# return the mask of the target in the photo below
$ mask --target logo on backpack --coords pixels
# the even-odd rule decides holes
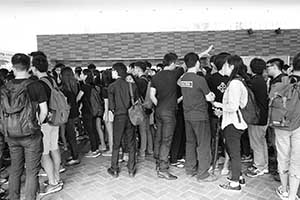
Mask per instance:
[[[292,131],[300,127],[300,83],[290,83],[291,79],[287,77],[280,83],[276,83],[272,89],[269,96],[270,97],[269,108],[269,125],[275,128],[283,129],[285,130]]]
[[[48,119],[48,123],[54,126],[59,126],[64,124],[67,123],[70,111],[70,106],[67,101],[67,99],[64,95],[59,89],[54,80],[53,82],[53,86],[51,83],[47,78],[41,78],[40,80],[47,84],[51,91],[50,99],[48,107],[49,111]]]
[[[11,81],[6,84],[1,88],[0,95],[0,102],[1,100],[0,108],[1,126],[1,130],[6,136],[11,137],[23,137],[35,134],[35,132],[41,128],[39,127],[36,115],[37,109],[37,103],[32,103],[28,91],[27,86],[33,82],[32,80],[26,80],[19,84],[16,84]]]
[[[101,91],[100,87],[96,86],[92,88],[91,92],[90,103],[92,105],[90,105],[93,117],[102,117],[104,112],[104,102],[102,98],[101,97]]]

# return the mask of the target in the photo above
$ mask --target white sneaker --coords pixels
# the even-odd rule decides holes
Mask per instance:
[[[228,169],[224,169],[224,167],[221,171],[221,175],[224,176],[225,176],[229,175],[230,171]]]
[[[85,156],[85,157],[90,158],[96,158],[102,154],[98,151],[93,151],[95,152],[89,151]]]
[[[279,186],[276,190],[277,195],[283,200],[288,200],[289,194],[286,190],[285,193],[282,189],[282,186]]]

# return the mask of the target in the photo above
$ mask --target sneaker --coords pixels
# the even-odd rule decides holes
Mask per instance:
[[[241,161],[242,163],[246,163],[254,161],[253,160],[253,159],[251,155],[247,156],[242,156]]]
[[[264,174],[269,174],[269,170],[270,169],[267,168],[263,169]]]
[[[85,156],[85,157],[90,158],[96,158],[100,156],[102,154],[98,151],[93,151],[95,152],[89,151]]]
[[[61,164],[59,172],[62,173],[64,173],[66,170],[66,168],[62,165]]]
[[[46,172],[42,169],[41,169],[38,175],[38,176],[43,177],[47,177],[47,176]]]
[[[112,156],[112,152],[111,151],[107,151],[107,152],[102,153],[102,156],[107,157],[111,157]]]
[[[179,162],[185,163],[185,159],[178,159],[180,160],[176,160]]]
[[[106,151],[106,146],[104,145],[100,145],[99,148],[100,151],[102,152]]]
[[[72,159],[70,160],[66,163],[66,166],[71,166],[75,165],[80,164],[80,163],[79,159],[74,160]]]
[[[49,180],[45,180],[47,181],[43,182],[43,185],[47,186],[48,184],[49,186]],[[58,182],[59,185],[63,186],[64,184],[62,180],[60,179]]]
[[[246,175],[247,176],[251,178],[253,178],[264,175],[264,171],[262,171],[258,169],[254,169],[254,170],[247,172]]]
[[[242,191],[241,190],[241,186],[239,185],[235,187],[231,186],[230,182],[226,184],[223,184],[219,185],[220,188],[227,191],[238,192]]]
[[[287,191],[285,193],[282,189],[282,186],[279,186],[276,190],[277,195],[283,200],[288,200],[289,195]]]
[[[57,192],[60,192],[58,191],[62,190],[63,186],[59,184],[55,185],[48,185],[46,186],[44,191],[39,194],[42,196],[43,196]]]
[[[224,176],[225,176],[229,175],[230,171],[231,170],[227,169],[223,168],[221,171],[221,175]]]
[[[124,153],[123,159],[126,163],[129,159],[129,154],[128,153]]]
[[[244,176],[240,176],[239,180],[239,184],[242,186],[245,186],[246,185],[245,180],[243,177]],[[230,177],[227,177],[227,179],[229,182],[233,182]]]

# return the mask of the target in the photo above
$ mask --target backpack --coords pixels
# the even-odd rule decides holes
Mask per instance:
[[[102,98],[101,97],[101,91],[100,87],[96,86],[91,89],[90,104],[92,115],[95,117],[102,117],[104,112],[104,102]]]
[[[143,103],[143,107],[147,109],[152,109],[153,105],[152,101],[150,97],[151,83],[151,81],[148,81],[147,89],[145,98]]]
[[[19,84],[12,83],[14,81],[10,81],[1,88],[0,95],[0,107],[1,127],[1,131],[5,136],[12,137],[16,138],[29,136],[35,134],[40,128],[36,115],[37,113],[37,103],[32,102],[29,95],[27,86],[35,81],[30,80],[26,80]]]
[[[282,83],[276,83],[272,89],[269,95],[270,99],[269,104],[269,125],[275,128],[283,129],[288,131],[292,131],[297,129],[300,125],[300,82],[290,83],[291,79],[290,80],[287,76],[286,79],[282,79]]]
[[[53,86],[51,83],[47,78],[41,78],[40,80],[47,84],[51,91],[50,99],[48,107],[49,112],[48,119],[48,123],[51,125],[55,126],[59,126],[64,124],[67,123],[70,111],[70,106],[67,101],[67,99],[63,93],[60,90],[54,80],[53,82]]]
[[[131,123],[135,126],[142,124],[145,118],[145,115],[143,107],[141,102],[139,98],[139,100],[135,102],[134,99],[134,95],[132,85],[132,83],[129,83],[129,87],[131,103],[132,104],[130,108],[128,110],[129,120],[130,118]]]
[[[247,96],[248,94],[247,102],[246,106],[242,108],[239,108],[241,112],[243,118],[246,123],[250,125],[256,125],[259,123],[260,115],[260,109],[257,104],[255,98],[253,91],[250,89],[243,79],[238,79],[236,80],[240,80],[246,88],[247,90]],[[241,122],[241,119],[238,111],[237,110],[237,114],[239,122]]]

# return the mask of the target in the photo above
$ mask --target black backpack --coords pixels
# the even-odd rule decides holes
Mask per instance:
[[[27,86],[33,82],[32,80],[26,80],[19,84],[13,83],[13,81],[10,81],[1,88],[0,95],[0,107],[1,127],[2,131],[6,136],[11,137],[23,137],[35,134],[40,128],[37,119],[36,115],[37,109],[37,103],[31,102],[28,91]]]
[[[93,117],[102,117],[104,112],[104,102],[102,98],[101,92],[101,88],[98,86],[93,86],[91,90],[90,102],[90,106]]]
[[[253,92],[243,79],[237,78],[237,80],[240,80],[246,88],[247,89],[248,99],[246,106],[244,108],[240,108],[241,113],[243,118],[248,125],[256,125],[259,123],[260,115],[260,110],[256,102],[255,97]],[[238,111],[237,110],[237,114],[239,122],[241,122],[241,119]]]

